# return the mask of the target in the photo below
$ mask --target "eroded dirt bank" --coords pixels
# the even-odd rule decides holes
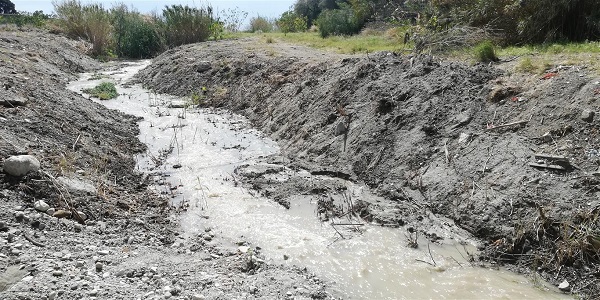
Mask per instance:
[[[448,227],[457,226],[467,230],[483,241],[482,258],[499,263],[509,263],[523,271],[533,271],[566,290],[592,298],[599,297],[600,268],[598,264],[600,247],[598,186],[600,182],[596,176],[600,147],[597,118],[594,118],[600,87],[597,78],[578,66],[556,67],[543,78],[536,76],[512,75],[497,67],[444,62],[429,56],[401,56],[391,53],[378,53],[354,57],[337,55],[280,43],[268,44],[255,38],[184,46],[167,52],[157,58],[151,66],[140,73],[139,81],[159,92],[191,97],[192,102],[207,106],[226,107],[247,116],[255,125],[280,143],[286,158],[271,158],[267,161],[307,170],[313,174],[327,174],[366,183],[388,200],[373,203],[356,198],[352,210],[367,220],[424,232],[429,240],[436,240],[440,234],[432,222],[431,213],[449,218]],[[251,186],[286,206],[296,193],[320,195],[344,193],[344,186],[315,187],[299,178],[280,183],[270,180],[268,175],[278,171],[276,167],[261,172],[239,172]],[[323,209],[336,210],[324,196]]]
[[[40,170],[19,178],[0,172],[0,299],[228,299],[249,297],[267,299],[294,297],[324,299],[331,298],[323,282],[305,270],[268,264],[248,266],[248,255],[238,252],[238,246],[219,243],[217,233],[207,230],[200,235],[185,240],[178,237],[180,229],[168,199],[155,194],[148,186],[151,182],[135,170],[135,156],[147,148],[138,139],[138,119],[110,109],[65,88],[68,82],[77,78],[79,72],[119,67],[102,65],[82,54],[87,45],[58,36],[36,31],[0,31],[0,157],[4,160],[11,156],[25,154],[35,156],[41,163]]]

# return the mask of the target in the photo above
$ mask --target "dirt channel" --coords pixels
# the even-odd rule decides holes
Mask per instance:
[[[447,226],[465,229],[482,241],[480,262],[507,265],[519,271],[535,273],[564,290],[586,298],[600,298],[600,237],[599,222],[600,203],[598,199],[600,151],[599,122],[594,116],[600,96],[600,80],[583,66],[555,66],[543,76],[514,74],[504,64],[488,65],[445,62],[428,55],[404,56],[386,52],[357,56],[342,56],[278,42],[270,43],[255,38],[204,43],[173,49],[156,58],[151,66],[140,73],[138,80],[157,92],[189,97],[193,104],[228,108],[249,118],[255,126],[279,142],[286,158],[272,157],[265,161],[308,172],[314,175],[327,175],[365,183],[386,200],[377,202],[355,199],[349,211],[336,213],[353,213],[368,221],[420,233],[432,242],[441,238],[430,214],[450,218]],[[299,193],[323,197],[321,214],[335,213],[343,206],[326,200],[344,193],[344,186],[334,185],[315,187],[300,178],[292,178],[283,183],[268,179],[281,167],[276,166],[257,173],[238,170],[249,186],[285,206]]]
[[[218,236],[209,229],[196,237],[181,239],[176,211],[171,207],[169,199],[155,193],[149,187],[153,182],[135,170],[134,156],[147,148],[138,139],[138,119],[107,108],[66,89],[66,84],[77,78],[79,72],[91,72],[112,67],[97,62],[83,54],[88,45],[44,32],[0,30],[0,157],[5,160],[12,156],[28,154],[38,158],[41,169],[20,178],[0,172],[0,299],[225,299],[244,298],[273,299],[294,297],[300,299],[331,299],[326,283],[305,270],[277,265],[249,263],[261,258],[256,251],[253,257],[239,251],[238,245],[229,245],[217,242]]]

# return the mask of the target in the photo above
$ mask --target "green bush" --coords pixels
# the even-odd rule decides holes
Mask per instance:
[[[36,11],[33,13],[23,12],[16,14],[0,16],[0,24],[14,24],[20,27],[27,25],[35,26],[36,27],[43,27],[49,18],[50,17],[42,12],[44,11]]]
[[[307,30],[307,21],[306,17],[301,16],[292,11],[288,11],[283,13],[276,23],[279,28],[279,30],[285,34],[289,32],[302,32]]]
[[[91,96],[99,98],[101,100],[107,100],[112,99],[117,97],[118,95],[116,88],[114,84],[110,82],[103,82],[93,88],[84,90],[82,91],[91,95]]]
[[[250,24],[249,31],[252,32],[269,32],[273,31],[274,27],[274,22],[273,22],[266,18],[261,16],[257,16],[250,19]]]
[[[164,43],[158,22],[150,17],[142,15],[134,11],[130,11],[125,5],[121,4],[111,9],[111,17],[114,31],[113,33],[115,53],[120,56],[134,58],[149,58],[161,52],[164,48]]]
[[[476,60],[480,62],[486,62],[497,61],[498,59],[496,55],[494,45],[489,41],[485,41],[480,43],[475,47],[474,52]]]
[[[162,13],[164,25],[164,31],[166,36],[166,40],[169,46],[174,46],[205,41],[211,36],[211,26],[213,22],[212,6],[208,6],[200,8],[178,5],[172,5],[164,8]]]
[[[341,8],[343,9],[326,10],[321,13],[316,21],[319,31],[321,37],[325,38],[331,35],[350,35],[359,32],[362,26],[357,19],[353,11],[348,8]]]
[[[512,44],[546,43],[566,40],[571,41],[598,40],[600,36],[600,7],[597,0],[530,0],[524,1],[490,0],[486,1],[478,0],[433,0],[431,8],[434,14],[439,20],[448,19],[457,24],[468,24],[472,26],[485,28],[499,33],[504,44]]]
[[[79,0],[65,0],[61,2],[53,2],[54,8],[58,18],[61,20],[66,31],[71,37],[78,38],[84,38],[92,43],[92,55],[99,56],[109,54],[109,50],[112,27],[109,12],[103,8],[102,4],[92,4],[82,5]]]

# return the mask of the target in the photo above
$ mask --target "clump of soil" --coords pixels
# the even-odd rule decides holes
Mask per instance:
[[[419,229],[420,216],[411,212],[426,210],[448,218],[483,241],[483,258],[520,267],[522,271],[534,270],[556,285],[567,279],[572,292],[596,298],[599,294],[600,230],[598,193],[600,182],[596,176],[600,162],[599,120],[593,116],[600,96],[598,79],[579,67],[560,67],[543,77],[511,75],[493,66],[440,61],[430,56],[404,56],[393,53],[379,53],[353,57],[326,54],[302,47],[276,43],[265,45],[249,39],[184,46],[164,53],[148,68],[140,73],[139,80],[159,92],[187,96],[203,87],[207,90],[203,105],[229,108],[248,117],[256,126],[279,142],[291,166],[365,183],[398,207],[392,213]],[[373,220],[379,215],[389,215],[391,205],[368,203],[362,206]],[[288,202],[275,187],[267,191],[282,203]]]

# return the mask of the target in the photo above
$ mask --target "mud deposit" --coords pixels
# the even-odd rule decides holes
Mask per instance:
[[[440,242],[465,229],[481,241],[482,261],[508,266],[523,272],[534,273],[557,285],[567,280],[568,290],[585,297],[597,298],[600,273],[598,265],[600,244],[598,188],[596,152],[600,149],[598,122],[593,113],[597,107],[599,82],[582,68],[574,66],[557,66],[545,77],[506,74],[500,67],[443,62],[429,56],[401,56],[391,53],[378,53],[357,57],[344,57],[280,43],[267,44],[256,38],[185,46],[166,52],[140,73],[138,80],[157,92],[189,97],[201,106],[226,107],[243,115],[281,146],[282,158],[267,158],[261,162],[279,166],[250,172],[241,167],[237,172],[246,186],[286,207],[294,207],[307,197],[320,204],[317,210],[325,219],[352,215],[366,221],[389,227],[400,227],[399,232],[420,232],[419,241]],[[318,176],[334,177],[342,181],[322,184],[280,171],[288,169]],[[345,181],[368,186],[377,197],[354,197]],[[398,244],[411,243],[404,238]]]

